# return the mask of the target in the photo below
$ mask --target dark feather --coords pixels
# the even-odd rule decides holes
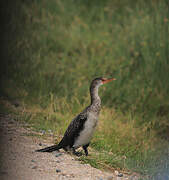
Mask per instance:
[[[51,152],[61,149],[59,148],[62,148],[57,145],[54,145],[52,146],[41,149],[35,151],[37,152]]]
[[[79,135],[79,133],[83,130],[85,122],[87,119],[87,113],[84,113],[84,112],[78,115],[78,116],[74,118],[68,127],[65,133],[63,138],[59,144],[59,147],[60,145],[63,149],[64,148],[68,146],[70,149],[73,146],[76,139]]]
[[[87,119],[87,117],[86,108],[85,111],[84,111],[78,115],[78,116],[74,118],[68,127],[64,135],[64,136],[58,145],[55,145],[41,149],[35,151],[38,152],[52,152],[60,149],[63,148],[66,150],[68,148],[72,148],[72,146],[73,146],[76,139],[79,135],[79,134],[84,127],[85,122]]]

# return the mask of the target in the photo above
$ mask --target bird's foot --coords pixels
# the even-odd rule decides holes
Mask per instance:
[[[89,142],[87,145],[83,146],[83,150],[84,150],[86,156],[88,156],[88,149],[87,149],[89,145]]]
[[[73,154],[79,157],[83,155],[83,153],[81,152],[75,152],[77,151],[73,152]]]
[[[73,155],[79,156],[78,157],[83,155],[82,152],[79,152],[75,151],[74,147],[72,150]]]

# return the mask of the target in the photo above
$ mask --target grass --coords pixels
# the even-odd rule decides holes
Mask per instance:
[[[135,171],[145,174],[151,174],[152,178],[157,179],[156,174],[167,174],[169,162],[167,158],[168,148],[168,141],[167,141],[169,126],[168,122],[169,112],[169,86],[168,82],[169,72],[169,41],[168,37],[169,31],[169,6],[168,2],[164,0],[158,1],[154,0],[146,1],[112,1],[108,0],[104,1],[99,0],[95,1],[79,1],[75,3],[73,0],[68,1],[52,0],[48,1],[42,0],[32,0],[30,3],[17,0],[17,2],[4,10],[8,19],[3,36],[4,37],[3,54],[1,65],[1,84],[0,93],[12,101],[16,99],[22,102],[22,110],[19,114],[18,118],[29,123],[38,130],[46,130],[50,129],[58,135],[63,134],[67,126],[73,117],[89,104],[90,98],[88,92],[90,81],[94,78],[99,76],[110,77],[115,77],[118,81],[100,88],[100,95],[102,100],[103,108],[100,117],[98,127],[91,145],[94,150],[99,153],[93,153],[91,157],[82,159],[94,165],[98,165],[113,168],[129,169]],[[2,112],[7,111],[2,107]]]
[[[148,132],[143,125],[143,127],[135,127],[135,123],[134,119],[131,119],[131,114],[125,117],[119,112],[113,111],[108,108],[104,107],[101,113],[98,126],[93,138],[91,144],[88,157],[82,156],[79,160],[85,163],[88,163],[97,168],[112,171],[115,169],[128,173],[137,172],[144,176],[149,175],[150,179],[155,179],[156,173],[161,173],[161,177],[165,173],[167,173],[168,167],[168,143],[162,140],[158,137],[154,131]],[[42,109],[39,107],[26,105],[17,109],[10,105],[6,106],[2,106],[9,111],[16,120],[29,124],[33,127],[33,129],[39,132],[43,131],[47,133],[45,133],[44,137],[47,135],[49,130],[53,132],[56,140],[57,141],[53,143],[58,143],[66,129],[70,121],[75,115],[67,110],[63,112],[59,111],[55,112],[51,102],[51,106],[48,106],[47,109]],[[71,105],[65,104],[65,108],[67,105],[67,109],[71,110]],[[55,105],[59,107],[60,103],[59,104]]]

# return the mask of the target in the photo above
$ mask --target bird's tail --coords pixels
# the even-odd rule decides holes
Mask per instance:
[[[36,150],[36,152],[52,152],[60,149],[62,148],[58,145],[52,145],[54,146],[50,146],[42,149]]]

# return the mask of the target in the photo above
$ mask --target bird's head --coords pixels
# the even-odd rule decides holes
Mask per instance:
[[[116,80],[115,78],[111,78],[109,79],[101,77],[97,78],[95,78],[92,82],[92,84],[91,82],[92,87],[98,87],[111,81]]]

